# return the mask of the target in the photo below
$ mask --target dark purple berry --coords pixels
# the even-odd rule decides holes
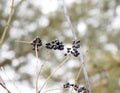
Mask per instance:
[[[37,48],[37,52],[38,50],[38,49],[41,45],[42,47],[42,40],[38,37],[37,37],[30,43],[33,47],[33,49],[34,51],[36,46]]]
[[[77,86],[79,85],[74,85],[74,90],[77,91],[79,87]]]
[[[80,41],[79,39],[76,43],[76,44],[80,43]]]
[[[64,56],[67,56],[67,53],[65,53]]]
[[[73,84],[69,84],[73,87],[75,85]]]
[[[62,86],[65,88],[69,88],[70,87],[70,83],[67,83]]]

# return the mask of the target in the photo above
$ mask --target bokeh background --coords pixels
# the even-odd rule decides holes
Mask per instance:
[[[64,42],[65,46],[70,46],[72,42],[72,35],[71,30],[65,18],[63,11],[63,5],[62,0],[15,0],[14,7],[14,14],[9,28],[5,37],[4,41],[0,47],[0,67],[4,67],[5,71],[0,70],[0,77],[2,77],[11,91],[12,93],[16,93],[18,92],[11,80],[13,80],[18,88],[20,89],[22,93],[27,93],[25,92],[34,93],[35,91],[35,81],[36,77],[35,73],[36,69],[36,58],[35,53],[32,49],[32,46],[29,44],[15,42],[18,41],[26,41],[31,42],[37,35],[42,39],[44,44],[53,40],[58,39]],[[84,59],[89,77],[90,81],[90,85],[92,89],[92,93],[120,93],[120,33],[120,0],[65,0],[71,20],[76,32],[78,38],[81,42],[81,49],[83,53]],[[58,88],[62,87],[64,83],[69,82],[74,82],[76,76],[78,72],[80,65],[79,58],[71,57],[68,62],[57,72],[56,72],[48,82],[45,89]],[[61,63],[65,59],[64,52],[47,50],[44,46],[38,51],[39,57],[38,67],[40,67],[42,63],[46,63],[43,68],[42,73],[39,79],[40,87],[41,87],[46,78],[52,73],[57,65]],[[10,12],[11,0],[0,0],[0,37],[1,37],[7,21]],[[85,84],[83,73],[81,72],[79,79],[78,84]],[[0,93],[6,93],[6,92],[0,85]],[[62,89],[54,92],[59,93],[62,91],[68,93]]]

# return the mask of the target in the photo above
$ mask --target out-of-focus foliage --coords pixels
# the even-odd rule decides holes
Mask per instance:
[[[120,0],[77,0],[68,6],[69,14],[73,25],[76,30],[77,37],[81,40],[81,47],[83,50],[84,58],[88,73],[90,78],[90,82],[92,90],[92,93],[119,93],[120,91],[120,42],[119,38],[120,34],[120,26],[118,25],[120,22]],[[33,80],[33,75],[29,72],[29,68],[23,72],[22,69],[29,65],[32,60],[34,60],[35,54],[33,50],[32,52],[32,48],[29,44],[19,43],[15,40],[22,41],[29,41],[33,40],[36,36],[40,36],[43,42],[48,42],[55,39],[58,39],[62,41],[67,44],[72,42],[71,32],[64,15],[60,0],[58,2],[59,8],[55,12],[51,12],[45,15],[41,7],[34,4],[35,0],[15,0],[14,15],[11,24],[4,41],[0,49],[0,66],[9,67],[15,71],[17,77],[16,80],[23,81],[25,80],[32,84],[29,85],[35,86]],[[65,53],[56,54],[58,53],[53,51],[47,51],[43,46],[39,51],[39,57],[42,62],[46,61],[47,57],[49,57],[49,61],[43,70],[43,74],[42,78],[46,78],[53,70],[51,69],[53,68],[60,63],[61,63],[65,56],[60,57]],[[67,67],[65,66],[62,73],[54,76],[51,78],[50,83],[54,85],[58,82],[65,83],[66,77],[73,78],[72,76],[68,77],[69,73],[73,75],[78,73],[79,66],[71,67]],[[10,3],[9,0],[0,0],[0,37],[1,37],[6,22],[8,17],[9,11],[9,7]],[[84,82],[84,78],[81,73],[79,80],[79,84]],[[72,60],[78,63],[79,63],[79,59],[73,57],[69,60]],[[46,5],[47,7],[47,2]]]

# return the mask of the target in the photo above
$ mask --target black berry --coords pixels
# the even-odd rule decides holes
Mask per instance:
[[[64,50],[64,46],[63,43],[58,40],[55,40],[49,43],[46,43],[46,48],[56,50]]]
[[[38,49],[41,45],[42,47],[42,41],[38,36],[30,43],[33,47],[33,49],[34,51],[36,47],[38,52],[39,49]]]
[[[62,86],[65,88],[69,88],[70,87],[70,83],[67,83]]]

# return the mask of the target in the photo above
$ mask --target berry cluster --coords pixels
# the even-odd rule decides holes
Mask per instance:
[[[75,49],[81,48],[80,47],[80,40],[76,41],[73,41],[72,45],[73,44],[72,48],[73,47]]]
[[[64,50],[64,46],[63,43],[58,40],[56,40],[49,43],[46,43],[46,48],[56,50]]]
[[[38,37],[37,37],[30,43],[33,47],[33,49],[34,51],[36,47],[38,52],[39,49],[38,49],[41,45],[42,47],[42,40]]]
[[[74,84],[67,83],[63,85],[64,88],[68,88],[73,87],[74,90],[78,92],[76,93],[88,93],[88,91],[84,86],[80,87],[78,85]]]
[[[63,42],[62,42],[58,40],[54,40],[54,41],[49,42],[45,44],[45,46],[47,49],[60,50],[64,50],[64,46]],[[69,54],[71,54],[76,57],[81,54],[78,52],[78,48],[80,48],[80,41],[73,41],[72,46],[71,48],[67,48],[67,53],[63,54],[66,56]],[[41,45],[42,47],[42,41],[38,36],[30,43],[33,47],[34,52],[36,48],[38,52],[39,49],[38,49]]]
[[[76,57],[81,54],[78,52],[78,48],[80,48],[80,41],[73,41],[72,46],[72,48],[67,48],[67,53],[65,53],[65,56],[67,56],[67,54],[71,54]]]

